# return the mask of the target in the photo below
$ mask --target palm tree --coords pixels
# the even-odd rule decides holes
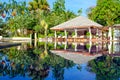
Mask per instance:
[[[34,17],[37,19],[38,19],[38,23],[36,23],[36,26],[33,26],[36,32],[34,36],[35,36],[36,39],[37,33],[38,32],[39,32],[41,27],[44,27],[45,33],[46,36],[47,32],[47,28],[48,26],[44,19],[44,15],[45,15],[48,10],[49,12],[49,5],[47,1],[48,0],[34,0],[31,2],[29,2],[29,7],[28,8],[31,12],[31,13],[35,15]]]
[[[47,34],[48,24],[44,21],[46,20],[41,20],[41,23],[42,27],[46,30],[44,32],[46,33],[44,33],[47,38]]]
[[[6,16],[7,19],[8,17],[13,17],[17,15],[24,14],[24,12],[27,12],[26,2],[18,2],[14,0],[9,0],[9,3],[4,2],[3,4],[2,2],[0,3],[0,14],[2,14],[3,17],[5,17]],[[7,15],[7,16],[6,15]]]
[[[36,10],[37,12],[38,9],[42,10],[46,11],[44,10],[49,10],[49,5],[47,1],[48,0],[34,0],[31,2],[29,2],[29,7],[28,7],[30,11]]]

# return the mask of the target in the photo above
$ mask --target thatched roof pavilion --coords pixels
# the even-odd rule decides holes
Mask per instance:
[[[70,31],[74,32],[73,31],[75,32],[74,38],[78,38],[78,33],[82,33],[79,31],[85,31],[84,34],[87,30],[90,34],[90,37],[89,37],[91,41],[92,37],[92,32],[96,32],[97,35],[99,33],[98,29],[102,29],[103,26],[95,22],[90,20],[91,19],[89,19],[85,17],[79,16],[63,23],[58,25],[51,28],[50,29],[55,31],[55,38],[57,38],[57,34],[56,31],[64,31],[65,33],[65,37],[67,40],[67,30],[69,32]],[[91,31],[94,29],[97,29],[95,31]]]
[[[58,25],[51,28],[51,30],[60,30],[69,29],[73,29],[78,28],[76,29],[83,28],[96,27],[100,28],[103,27],[103,26],[95,22],[90,20],[90,19],[87,18],[82,16],[79,16],[75,18],[63,23]]]

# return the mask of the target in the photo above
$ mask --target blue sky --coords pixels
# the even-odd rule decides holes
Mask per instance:
[[[77,13],[78,10],[82,8],[82,16],[86,16],[86,9],[92,6],[95,6],[96,4],[96,0],[65,0],[65,5],[67,10],[70,10],[76,13]],[[49,1],[51,8],[54,1],[55,3],[55,0],[48,0],[48,3]]]
[[[86,16],[86,9],[92,6],[95,6],[96,4],[96,0],[65,0],[65,5],[67,10],[70,10],[76,13],[77,13],[78,10],[82,8],[82,16]],[[46,0],[49,2],[51,9],[53,6],[52,7],[53,3],[57,0]],[[19,1],[25,1],[28,2],[33,0],[16,0]],[[0,0],[1,1],[5,1],[6,2],[10,0]]]

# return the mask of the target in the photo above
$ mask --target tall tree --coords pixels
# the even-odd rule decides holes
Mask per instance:
[[[110,26],[114,24],[120,23],[120,20],[118,19],[120,16],[120,1],[118,0],[97,0],[97,5],[95,7],[91,7],[88,12],[88,17],[93,20],[105,26]]]
[[[36,11],[40,10],[45,11],[43,12],[49,11],[50,8],[48,3],[47,0],[34,0],[30,2],[29,3],[28,9],[31,11]]]
[[[38,23],[36,23],[36,26],[33,26],[34,28],[33,28],[36,32],[41,32],[42,31],[42,32],[45,32],[45,36],[47,33],[46,32],[47,32],[47,28],[46,28],[47,24],[45,20],[45,16],[49,10],[49,5],[48,3],[47,0],[33,0],[33,1],[29,2],[29,7],[28,7],[32,14],[36,15],[34,16],[38,20]],[[44,23],[46,24],[46,25],[43,25],[41,24],[43,20]],[[40,29],[42,30],[40,31]],[[44,29],[41,28],[44,28]],[[43,30],[44,30],[44,31]],[[36,34],[36,33],[35,34]],[[36,36],[36,35],[35,36]]]
[[[65,0],[56,0],[53,5],[53,8],[51,12],[48,16],[49,20],[48,18],[48,22],[50,26],[51,27],[52,27],[59,24],[64,22],[72,18],[76,17],[76,13],[75,15],[72,11],[69,10],[66,10],[65,5]]]
[[[6,26],[5,21],[4,23],[2,19],[0,19],[0,36],[3,35],[1,36],[6,36],[7,35],[5,30],[6,30],[7,27]]]
[[[24,33],[25,28],[26,29],[33,30],[33,26],[35,26],[38,21],[38,20],[33,17],[33,15],[29,14],[25,14],[23,15],[17,15],[13,18],[10,18],[7,22],[7,26],[10,26],[8,28],[13,34],[13,36],[19,36],[17,35],[21,36],[25,36]],[[18,28],[20,30],[21,34],[18,34]]]
[[[4,2],[2,2],[4,3],[0,2],[0,13],[2,17],[6,19],[6,21],[12,17],[15,17],[13,16],[24,14],[26,12],[27,12],[26,2],[18,2],[14,0],[9,0],[9,2],[8,3]]]
[[[59,14],[65,11],[65,0],[56,0],[53,5],[53,11],[54,11],[58,14]]]
[[[57,0],[53,3],[53,7],[50,12],[46,17],[45,19],[48,24],[48,29],[52,27],[62,23],[71,19],[72,18],[76,17],[77,15],[71,11],[70,10],[66,10],[65,5],[65,0]],[[53,36],[54,35],[52,30],[50,30],[48,31],[49,35],[49,36]]]

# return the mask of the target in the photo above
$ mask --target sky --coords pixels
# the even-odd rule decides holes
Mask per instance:
[[[66,9],[74,12],[75,13],[77,13],[78,10],[82,8],[82,14],[80,15],[84,16],[88,16],[86,14],[86,11],[89,7],[97,5],[96,4],[96,0],[65,0],[65,5]],[[53,7],[53,3],[57,0],[47,0],[50,5],[51,9]],[[33,0],[16,0],[19,1],[25,1],[28,2]],[[0,1],[4,2],[2,1],[7,2],[10,0],[0,0]]]
[[[77,13],[78,10],[82,8],[82,14],[80,15],[84,16],[88,16],[86,15],[86,11],[89,7],[97,5],[96,4],[96,0],[65,0],[65,6],[67,10],[70,10],[74,12],[75,13]],[[52,7],[53,2],[55,2],[55,0],[47,0],[50,4],[51,9]]]

